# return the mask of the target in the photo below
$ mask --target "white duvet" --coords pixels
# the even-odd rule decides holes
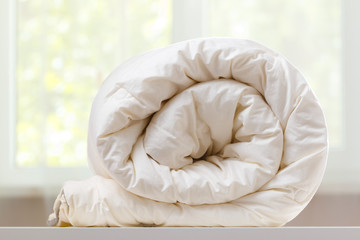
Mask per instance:
[[[49,219],[51,224],[61,226],[281,226],[295,217],[309,202],[315,193],[322,179],[327,159],[327,131],[323,113],[317,99],[300,72],[278,53],[252,41],[226,38],[212,38],[186,41],[150,51],[134,57],[118,67],[103,83],[93,104],[90,120],[88,140],[88,153],[89,163],[96,176],[87,180],[66,182],[54,205],[54,212]]]

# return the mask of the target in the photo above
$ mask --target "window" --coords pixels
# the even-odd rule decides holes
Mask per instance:
[[[281,52],[304,73],[322,104],[327,118],[330,140],[329,164],[324,189],[335,183],[360,182],[359,174],[360,164],[356,161],[359,155],[356,151],[356,124],[360,119],[355,107],[359,84],[355,80],[355,60],[359,33],[352,24],[358,17],[355,10],[359,3],[354,0],[287,1],[283,0],[270,1],[252,0],[201,0],[197,1],[185,0],[79,0],[69,1],[19,0],[15,1],[7,0],[0,3],[1,29],[5,37],[0,39],[1,50],[0,61],[5,70],[1,73],[0,91],[1,97],[0,110],[5,114],[0,118],[1,138],[0,185],[34,186],[57,185],[68,179],[81,179],[90,175],[86,161],[86,146],[87,124],[92,100],[100,84],[113,69],[127,58],[147,50],[190,38],[214,36],[227,36],[253,39]]]
[[[303,72],[319,99],[326,114],[329,129],[330,143],[331,147],[340,147],[342,142],[341,115],[341,106],[342,102],[341,89],[341,37],[340,19],[341,13],[340,0],[325,0],[313,1],[309,0],[295,1],[280,0],[276,1],[240,1],[234,0],[226,1],[210,0],[209,5],[209,36],[230,36],[247,38],[256,40],[282,53],[297,67]],[[227,13],[218,18],[218,12]]]
[[[17,118],[16,164],[20,167],[37,166],[42,165],[50,167],[73,166],[86,166],[86,147],[87,123],[92,100],[96,93],[97,89],[105,77],[122,61],[130,56],[155,47],[166,45],[170,43],[170,1],[165,0],[149,1],[110,1],[86,0],[64,1],[26,1],[22,0],[17,2],[16,61]]]

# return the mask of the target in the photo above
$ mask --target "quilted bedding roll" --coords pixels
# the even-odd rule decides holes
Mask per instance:
[[[326,164],[328,144],[326,124],[319,102],[300,72],[278,53],[252,41],[227,38],[211,38],[185,41],[138,55],[119,66],[103,83],[94,101],[90,118],[88,141],[88,155],[89,163],[96,176],[84,181],[70,181],[65,183],[54,205],[54,213],[49,216],[50,224],[60,226],[279,226],[284,225],[302,211],[314,195],[321,181]]]

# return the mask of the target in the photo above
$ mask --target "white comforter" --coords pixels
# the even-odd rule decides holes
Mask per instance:
[[[322,110],[314,94],[300,72],[278,53],[252,41],[224,38],[211,38],[186,41],[143,53],[122,64],[106,79],[94,101],[90,119],[88,143],[88,156],[91,167],[97,175],[87,180],[66,182],[55,203],[54,212],[50,217],[50,223],[59,226],[145,226],[281,226],[291,220],[308,204],[320,184],[326,164],[328,144],[326,126]]]

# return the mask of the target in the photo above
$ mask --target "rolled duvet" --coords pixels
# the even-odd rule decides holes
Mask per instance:
[[[185,41],[162,48],[149,51],[132,58],[118,67],[103,83],[93,103],[90,119],[88,139],[88,155],[89,163],[96,176],[83,181],[70,181],[65,183],[54,205],[54,213],[49,216],[50,224],[60,226],[282,226],[298,215],[309,202],[318,188],[325,170],[328,147],[326,122],[319,103],[302,74],[280,54],[252,41],[228,38],[210,38]]]

